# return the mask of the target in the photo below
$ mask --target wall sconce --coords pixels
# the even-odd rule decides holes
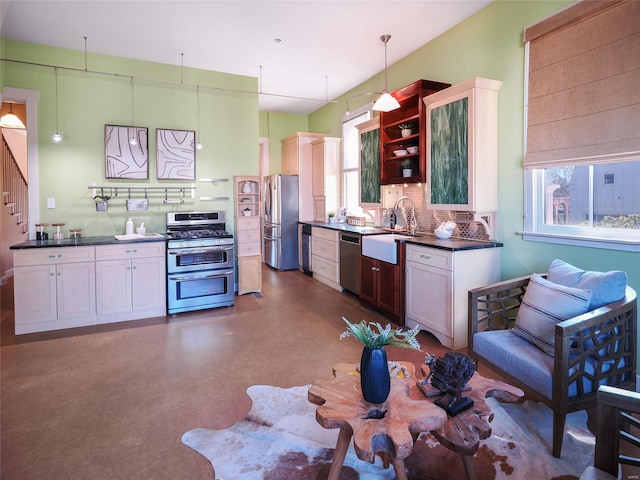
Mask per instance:
[[[384,43],[385,49],[385,88],[382,93],[381,97],[375,102],[372,108],[374,110],[384,112],[388,112],[400,108],[400,104],[398,102],[394,97],[390,95],[388,91],[387,76],[388,71],[387,60],[387,44],[392,35],[386,34],[380,37],[380,40]]]

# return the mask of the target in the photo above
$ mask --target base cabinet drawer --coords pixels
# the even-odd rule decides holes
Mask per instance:
[[[339,263],[328,260],[322,256],[312,255],[313,274],[313,278],[325,284],[338,291],[342,291],[343,290],[340,284],[340,280]]]
[[[312,237],[312,254],[326,259],[335,262],[339,262],[339,249],[337,241],[328,241],[322,238]]]

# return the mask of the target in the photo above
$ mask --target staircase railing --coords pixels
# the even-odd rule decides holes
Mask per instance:
[[[4,205],[11,209],[11,215],[15,218],[16,222],[22,229],[23,233],[28,230],[28,184],[17,163],[15,158],[3,136],[1,149],[2,153],[3,183],[2,188]]]

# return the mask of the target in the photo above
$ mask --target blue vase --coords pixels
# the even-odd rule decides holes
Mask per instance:
[[[375,349],[364,347],[361,358],[360,369],[361,389],[365,400],[370,403],[379,404],[385,402],[389,395],[390,391],[390,379],[387,361],[386,351],[383,347]]]

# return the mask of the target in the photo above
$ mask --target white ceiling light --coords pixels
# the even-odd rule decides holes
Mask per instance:
[[[196,142],[195,146],[196,150],[201,150],[203,147],[200,141],[200,89],[200,85],[197,85],[196,89],[197,97],[197,123],[196,138]]]
[[[56,143],[58,143],[62,140],[62,136],[59,132],[58,125],[58,72],[57,67],[54,67],[55,81],[55,119],[56,127],[55,132],[52,136],[52,140]]]
[[[392,35],[386,34],[380,37],[380,40],[384,43],[385,49],[385,88],[381,96],[374,104],[372,108],[377,111],[386,112],[399,108],[400,108],[400,105],[396,99],[390,95],[388,91],[387,78],[387,44]]]
[[[9,103],[9,113],[3,115],[0,119],[0,127],[5,128],[24,129],[26,128],[22,121],[13,113],[12,108],[13,103]]]
[[[130,79],[131,91],[131,113],[132,121],[131,119],[132,125],[130,126],[135,127],[135,112],[134,108],[135,103],[134,90],[134,78],[132,75]],[[131,135],[129,139],[129,144],[132,146],[137,146],[138,143],[136,137],[136,129],[131,127]]]

